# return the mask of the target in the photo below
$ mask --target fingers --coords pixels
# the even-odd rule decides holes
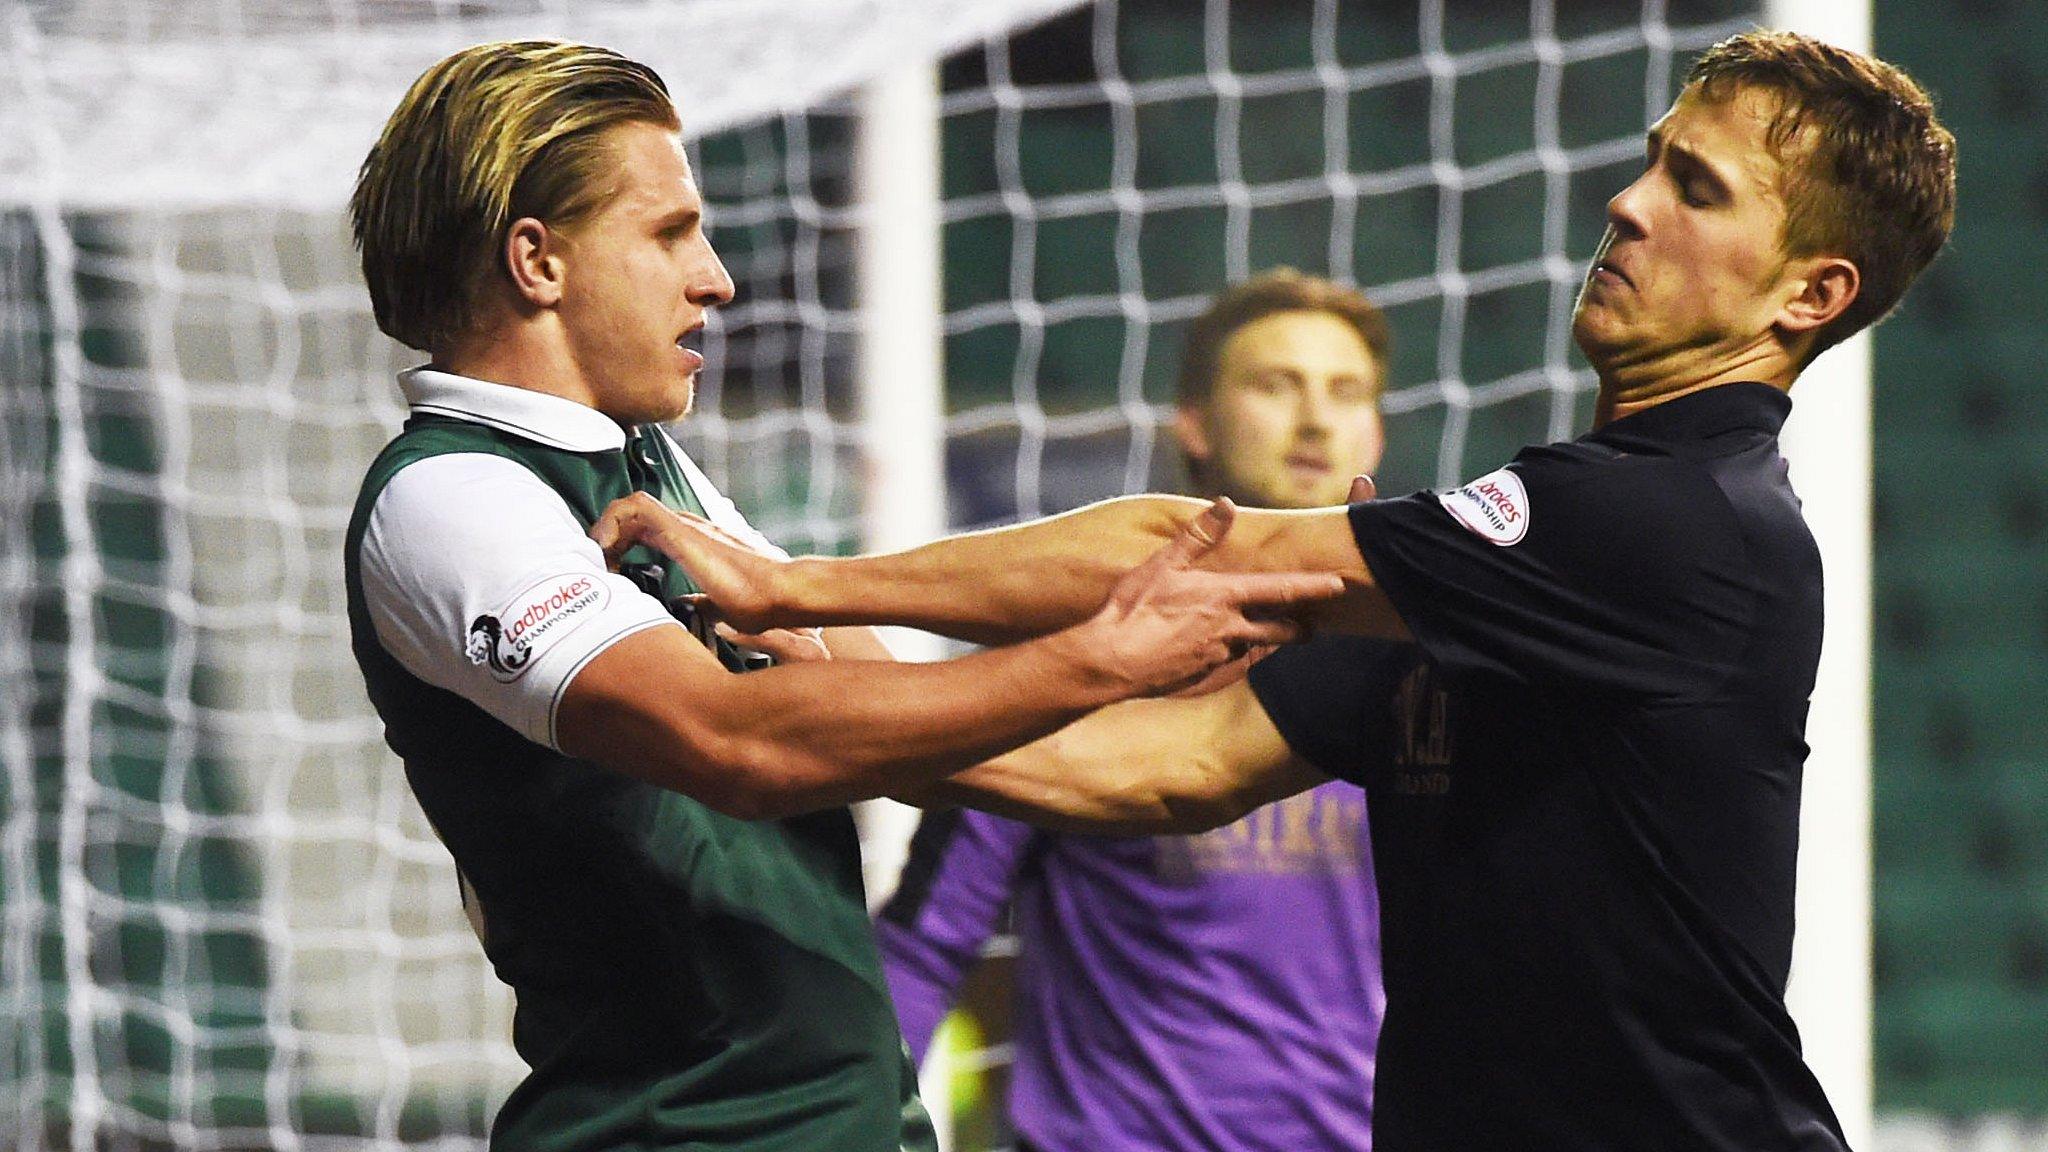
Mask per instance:
[[[720,620],[713,625],[717,634],[741,648],[764,653],[775,658],[778,663],[786,664],[832,659],[831,653],[817,629],[771,629],[761,632],[743,632]]]
[[[615,567],[624,553],[650,535],[658,531],[664,517],[672,518],[675,514],[646,492],[636,492],[611,503],[591,526],[587,534],[602,550],[608,565]]]
[[[1149,574],[1165,569],[1188,567],[1197,559],[1217,546],[1229,532],[1236,515],[1235,505],[1226,497],[1219,497],[1192,519],[1170,540],[1135,570]]]
[[[614,501],[589,528],[588,535],[602,550],[608,564],[615,564],[614,546],[620,537],[620,520],[624,514],[622,507],[625,501]]]
[[[675,532],[695,528],[719,541],[748,549],[746,544],[698,515],[671,509],[646,492],[636,492],[610,503],[587,533],[603,552],[608,566],[615,568],[625,553],[635,546],[645,543],[675,559],[677,548],[669,537]]]
[[[1275,647],[1295,642],[1309,634],[1309,627],[1301,621],[1287,618],[1246,618],[1229,627],[1222,638],[1235,650],[1261,646]]]
[[[1169,693],[1172,697],[1187,698],[1205,695],[1229,686],[1246,676],[1252,666],[1276,649],[1272,646],[1256,645],[1211,668],[1201,676]]]
[[[1354,477],[1351,482],[1346,503],[1359,503],[1375,499],[1377,494],[1376,484],[1370,475],[1361,474]]]
[[[1200,546],[1197,555],[1214,547],[1228,534],[1236,516],[1236,506],[1227,496],[1218,496],[1183,528],[1183,535],[1192,539]]]
[[[1342,578],[1333,573],[1279,573],[1275,574],[1236,574],[1216,577],[1230,585],[1228,595],[1230,602],[1242,607],[1263,606],[1278,608],[1306,605],[1337,599],[1345,593],[1345,586]]]

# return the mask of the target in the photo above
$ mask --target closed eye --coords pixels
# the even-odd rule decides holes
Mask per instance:
[[[1728,197],[1728,188],[1705,162],[1695,155],[1677,148],[1667,150],[1666,165],[1685,202],[1696,207],[1704,207],[1725,202]]]
[[[656,235],[665,243],[673,243],[689,236],[701,226],[702,214],[695,210],[684,210],[665,218],[658,223]]]

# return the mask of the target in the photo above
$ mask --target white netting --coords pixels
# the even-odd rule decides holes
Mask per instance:
[[[1180,328],[1221,284],[1281,263],[1367,286],[1393,320],[1397,356],[1388,403],[1394,487],[1448,482],[1528,441],[1555,438],[1580,425],[1592,379],[1570,351],[1568,314],[1584,261],[1603,226],[1602,205],[1640,161],[1643,127],[1666,107],[1689,55],[1757,18],[1753,3],[1339,5],[1333,1],[1188,5],[1129,0],[1070,16],[952,71],[970,80],[946,95],[949,379],[957,440],[1014,449],[1016,469],[955,478],[955,511],[968,522],[1038,513],[1162,478],[1152,430],[1170,396]]]
[[[245,0],[199,5],[1,3],[0,135],[0,824],[0,1128],[23,1146],[232,1148],[472,1144],[520,1069],[505,1040],[507,1009],[459,914],[451,871],[378,739],[346,646],[337,550],[361,467],[401,417],[389,377],[413,358],[374,331],[338,209],[357,163],[404,84],[444,51],[482,38],[553,33],[609,43],[658,66],[682,99],[719,245],[741,289],[710,330],[698,412],[681,435],[768,533],[797,549],[852,546],[863,474],[856,458],[853,113],[835,94],[881,69],[1038,21],[1071,3],[503,0]],[[1396,327],[1386,488],[1447,481],[1582,423],[1591,380],[1568,353],[1568,305],[1607,198],[1639,163],[1643,125],[1663,107],[1688,54],[1755,19],[1744,0],[1340,4],[1333,0],[1105,0],[948,60],[943,104],[950,491],[957,525],[997,522],[1173,480],[1161,428],[1183,324],[1228,280],[1281,262],[1368,286]]]
[[[343,202],[356,169],[399,95],[432,61],[482,40],[556,36],[607,45],[658,68],[675,94],[693,131],[711,132],[814,103],[896,66],[970,43],[1072,5],[1076,0],[383,0],[260,0],[159,4],[115,0],[7,0],[0,32],[8,63],[0,81],[0,201],[45,197],[83,208],[182,208],[245,204],[331,209]]]

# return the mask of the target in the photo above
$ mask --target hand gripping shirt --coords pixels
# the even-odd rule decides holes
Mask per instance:
[[[1161,1148],[1224,1152],[1300,1149],[1364,1152],[1371,1147],[1374,1056],[1381,1007],[1377,904],[1363,793],[1353,784],[1333,781],[1201,835],[1121,838],[1055,834],[972,811],[932,813],[922,820],[901,885],[876,924],[886,969],[910,1045],[919,1057],[1012,900],[1019,947],[1009,1113],[1016,1133],[1042,1152],[1152,1152]],[[1330,636],[1311,644],[1360,653],[1363,662],[1409,646]]]
[[[533,1070],[502,1107],[493,1128],[493,1147],[544,1152],[605,1149],[894,1152],[932,1147],[866,918],[855,829],[845,809],[773,821],[733,820],[677,794],[560,753],[554,712],[577,671],[615,642],[644,628],[677,626],[663,602],[693,590],[681,571],[640,548],[626,554],[625,575],[611,573],[585,531],[610,501],[640,489],[751,537],[754,533],[658,426],[625,431],[595,410],[556,397],[421,369],[400,377],[413,415],[371,467],[350,524],[345,553],[353,645],[371,697],[423,810],[455,859],[473,922],[496,971],[517,996],[513,1043]],[[737,672],[744,658],[726,646],[719,657]]]
[[[1457,489],[1353,506],[1350,515],[1362,555],[1427,654],[1387,693],[1378,670],[1305,650],[1282,650],[1253,670],[1251,684],[1291,747],[1329,771],[1363,781],[1371,799],[1387,996],[1374,1111],[1378,1152],[1621,1152],[1838,1152],[1847,1147],[1786,1010],[1804,724],[1821,641],[1821,566],[1776,445],[1790,400],[1763,384],[1730,384],[1665,402],[1568,443],[1524,450],[1509,466]],[[1384,694],[1393,724],[1362,724],[1346,701]]]

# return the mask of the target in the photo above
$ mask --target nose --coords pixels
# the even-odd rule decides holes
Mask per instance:
[[[1309,381],[1297,391],[1296,420],[1298,431],[1304,435],[1314,437],[1327,434],[1333,426],[1331,409],[1333,401],[1329,384],[1325,381]]]
[[[1608,202],[1606,215],[1610,228],[1618,234],[1639,238],[1645,231],[1645,200],[1650,173],[1645,173],[1613,196]]]
[[[691,302],[702,307],[709,307],[730,303],[735,295],[735,285],[726,268],[707,238],[701,242],[702,251],[695,264],[686,294]]]

